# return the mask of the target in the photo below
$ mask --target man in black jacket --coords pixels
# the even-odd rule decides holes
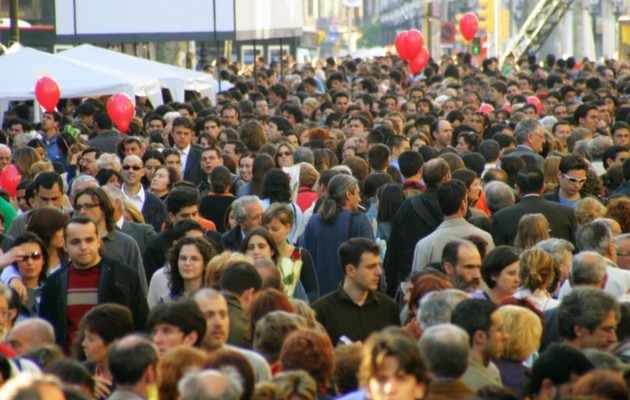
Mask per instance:
[[[437,189],[440,184],[451,179],[450,168],[445,160],[438,158],[429,161],[424,166],[424,181],[427,187],[426,191],[421,195],[408,198],[401,206],[393,220],[391,233],[387,246],[387,251],[384,263],[384,269],[387,281],[387,294],[394,298],[400,285],[410,273],[415,247],[418,241],[432,233],[443,220],[443,216],[438,203],[437,194]]]
[[[540,169],[533,167],[525,167],[518,172],[516,179],[516,188],[521,200],[513,206],[504,208],[492,215],[492,234],[495,245],[513,245],[516,236],[518,224],[520,220],[525,214],[540,213],[544,215],[549,224],[551,237],[564,239],[576,245],[577,221],[573,209],[555,202],[546,200],[542,195],[544,188],[544,175]]]
[[[144,330],[148,313],[148,307],[142,291],[137,273],[122,263],[101,257],[99,250],[101,243],[95,223],[87,217],[75,217],[66,224],[64,231],[65,245],[70,260],[68,264],[51,275],[43,288],[40,305],[40,316],[50,322],[55,328],[56,343],[68,351],[78,331],[79,323],[85,313],[98,304],[109,302],[119,304],[128,307],[132,313],[136,330]]]

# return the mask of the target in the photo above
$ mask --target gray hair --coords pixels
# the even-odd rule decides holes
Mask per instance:
[[[446,290],[432,292],[424,296],[419,303],[420,312],[418,320],[421,328],[425,330],[429,327],[450,322],[453,309],[461,302],[468,299],[468,294],[462,290],[456,289],[444,289]]]
[[[614,296],[599,289],[583,287],[573,289],[568,295],[563,297],[558,309],[558,324],[560,336],[570,340],[576,339],[575,326],[581,326],[592,332],[599,326],[610,311],[614,311],[617,320],[619,320],[620,314],[620,306],[617,302]]]
[[[118,200],[122,211],[124,211],[125,207],[125,196],[120,188],[113,184],[107,184],[101,187],[109,198],[114,208],[116,203]]]
[[[441,324],[430,327],[424,331],[420,340],[419,345],[425,356],[431,370],[438,378],[452,378],[456,379],[463,375],[467,368],[470,349],[469,337],[466,331],[460,327],[452,324]]]
[[[306,147],[298,147],[294,153],[293,155],[294,163],[297,164],[301,162],[305,162],[314,165],[314,154],[312,150],[310,148]]]
[[[625,233],[627,234],[621,234],[615,237],[614,238],[615,243],[616,247],[616,251],[618,252],[622,249],[620,249],[621,244],[625,242],[626,241],[630,240],[630,233]]]
[[[12,141],[13,143],[14,149],[27,146],[27,145],[30,140],[38,138],[38,136],[36,132],[32,131],[31,132],[23,133],[17,135],[13,137]]]
[[[105,169],[112,169],[120,173],[121,167],[121,163],[119,158],[115,154],[109,153],[102,153],[96,161],[97,167],[98,170]]]
[[[539,127],[543,127],[538,120],[528,118],[521,121],[516,125],[515,132],[515,138],[517,143],[521,144],[525,143],[529,135],[535,133]]]
[[[78,192],[89,187],[99,187],[99,183],[93,176],[87,175],[80,175],[74,179],[71,183],[70,196],[69,194],[70,203],[74,204],[75,197]]]
[[[219,298],[223,298],[223,295],[218,291],[214,289],[210,288],[201,288],[194,292],[192,296],[194,300],[198,299],[215,300]]]
[[[594,221],[580,226],[577,231],[576,236],[576,241],[580,251],[587,251],[585,250],[593,251],[605,256],[608,254],[608,249],[609,245],[613,239],[612,233],[608,225],[602,221]]]
[[[601,135],[603,136],[598,136],[589,141],[586,150],[587,153],[593,161],[598,160],[602,160],[603,154],[605,150],[613,145],[613,141],[610,137]]]
[[[499,181],[491,181],[485,188],[486,203],[489,209],[494,213],[504,208],[514,205],[515,201],[514,191],[506,183]]]
[[[247,214],[245,209],[247,205],[253,203],[257,203],[261,204],[260,200],[257,196],[253,195],[246,195],[248,196],[243,196],[236,199],[232,204],[232,208],[234,217],[236,221],[240,223],[245,221],[247,217]]]
[[[596,370],[608,370],[617,372],[621,372],[626,369],[624,363],[619,359],[613,355],[607,352],[601,350],[595,349],[586,349],[581,350],[588,360],[592,363]]]
[[[343,174],[340,174],[333,177],[329,182],[327,187],[328,195],[323,201],[318,212],[321,219],[325,224],[332,224],[337,212],[346,202],[346,194],[356,188],[358,184],[357,180],[351,176]]]
[[[182,400],[239,400],[243,394],[242,379],[236,370],[231,367],[225,367],[220,370],[213,370],[193,371],[186,374],[178,383],[177,387]]]
[[[553,257],[560,263],[565,263],[570,259],[575,248],[573,244],[565,239],[555,238],[552,238],[541,241],[535,245],[548,253]]]
[[[570,282],[574,285],[594,285],[603,282],[606,275],[606,259],[601,255],[592,251],[583,251],[574,256],[572,264],[569,272]]]
[[[41,345],[46,344],[55,344],[55,336],[54,327],[46,320],[42,318],[36,317],[32,317],[18,322],[14,325],[13,329],[17,329],[18,327],[22,327],[27,326],[32,328],[29,332],[34,336],[30,338],[31,342],[37,343]]]

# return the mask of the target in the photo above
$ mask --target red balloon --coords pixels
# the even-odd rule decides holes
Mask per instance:
[[[487,115],[488,114],[494,111],[494,107],[491,105],[486,103],[482,103],[478,111]]]
[[[408,34],[408,31],[402,31],[397,34],[395,38],[395,46],[398,53],[402,60],[409,60],[408,54],[406,49],[405,42],[406,35]]]
[[[50,113],[54,112],[55,108],[60,100],[61,95],[59,87],[56,81],[49,77],[45,76],[38,79],[36,83],[35,90],[35,95],[37,100],[44,108],[46,112]]]
[[[460,30],[463,36],[466,40],[470,40],[475,37],[478,30],[479,24],[477,16],[473,13],[470,12],[463,15],[459,22]]]
[[[413,75],[417,75],[428,65],[430,56],[427,48],[423,46],[420,52],[409,64],[409,68]]]
[[[121,132],[127,132],[135,113],[135,109],[132,101],[130,97],[123,93],[117,93],[110,98],[107,103],[107,111],[109,116]]]
[[[7,191],[12,198],[16,196],[17,187],[20,182],[22,177],[19,171],[15,165],[11,164],[4,167],[2,170],[0,177],[0,183],[1,187]]]
[[[537,114],[540,114],[542,110],[542,105],[538,97],[534,96],[529,96],[525,99],[527,99],[527,103],[532,104],[534,105],[537,111]]]
[[[413,29],[408,31],[406,36],[403,39],[403,44],[405,48],[406,53],[408,57],[407,60],[412,60],[416,58],[421,51],[424,44],[424,39],[422,33],[415,29]]]

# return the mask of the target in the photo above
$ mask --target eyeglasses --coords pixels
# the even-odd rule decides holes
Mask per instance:
[[[126,171],[131,169],[135,171],[138,171],[144,168],[142,166],[132,165],[134,166],[128,165],[123,165],[122,168],[123,170],[127,170]]]
[[[561,175],[570,182],[573,183],[582,184],[586,182],[587,178],[576,178],[563,174]]]
[[[41,260],[42,256],[42,254],[41,253],[36,251],[36,252],[24,254],[22,257],[22,261],[26,261],[29,259],[34,260],[32,261],[37,261]]]
[[[98,207],[101,205],[99,204],[85,203],[87,204],[77,205],[75,210],[80,212],[83,208],[84,209],[87,211],[91,210],[96,207]]]
[[[286,157],[286,156],[290,156],[293,155],[289,152],[283,152],[279,153],[276,155]]]

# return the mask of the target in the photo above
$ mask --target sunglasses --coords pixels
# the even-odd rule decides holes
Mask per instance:
[[[123,165],[122,168],[123,170],[127,170],[126,171],[131,169],[135,171],[138,171],[144,168],[142,166],[132,165],[134,166],[128,165]]]
[[[587,178],[580,178],[580,179],[569,176],[565,174],[562,174],[563,177],[569,181],[569,182],[574,183],[582,184],[586,182]]]
[[[34,261],[38,261],[42,258],[42,254],[39,252],[35,252],[28,254],[28,253],[23,255],[21,258],[22,261],[26,261],[29,259],[33,260]]]

